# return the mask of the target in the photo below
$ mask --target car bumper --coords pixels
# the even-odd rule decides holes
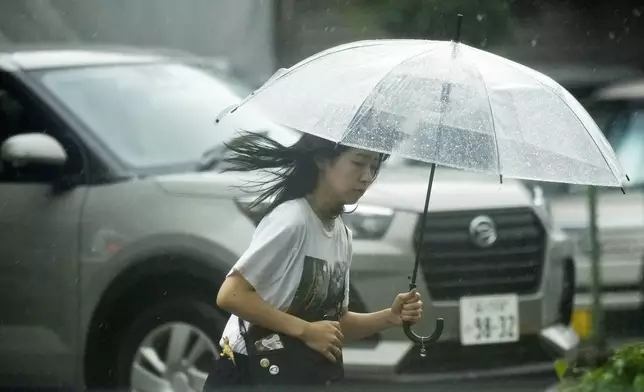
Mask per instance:
[[[407,374],[396,374],[392,375],[378,374],[358,375],[345,369],[347,380],[356,381],[365,381],[383,383],[401,383],[405,384],[424,383],[430,383],[448,381],[479,380],[533,375],[548,374],[553,372],[553,366],[552,362],[544,362],[535,364],[514,366],[505,367],[501,369],[495,369],[480,371],[458,371],[439,373]]]
[[[553,372],[553,364],[551,357],[555,353],[566,358],[575,358],[580,339],[572,328],[558,324],[541,330],[538,336],[526,338],[517,343],[465,347],[453,342],[437,342],[428,346],[428,356],[424,358],[419,357],[418,348],[408,341],[383,341],[371,348],[345,348],[343,355],[347,379],[407,383],[486,378],[505,376],[527,375]]]

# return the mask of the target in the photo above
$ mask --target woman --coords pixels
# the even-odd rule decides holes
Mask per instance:
[[[233,171],[266,171],[274,175],[274,180],[260,184],[264,190],[254,202],[270,201],[267,213],[257,227],[249,247],[233,267],[221,287],[217,299],[218,306],[232,314],[224,330],[221,342],[222,358],[218,360],[206,383],[206,391],[234,385],[251,385],[256,383],[249,371],[248,329],[251,325],[277,333],[270,339],[261,340],[265,347],[275,343],[280,349],[280,337],[303,342],[311,353],[325,363],[319,366],[342,367],[342,344],[348,341],[365,338],[390,327],[399,326],[404,322],[417,323],[422,315],[422,302],[417,292],[402,293],[395,298],[391,307],[374,313],[362,314],[348,311],[349,275],[352,242],[350,232],[340,219],[346,204],[356,204],[374,180],[385,155],[344,146],[307,134],[292,146],[286,147],[263,135],[246,133],[227,144],[230,154],[225,160]],[[341,378],[344,373],[331,371],[324,374],[325,379],[313,377],[307,381],[316,385]],[[280,371],[275,367],[270,371],[276,374]],[[250,342],[252,351],[258,348]],[[263,368],[270,365],[266,359]],[[307,363],[308,357],[299,362]]]

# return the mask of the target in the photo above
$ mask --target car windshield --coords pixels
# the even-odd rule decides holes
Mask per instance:
[[[602,130],[615,152],[617,157],[623,168],[630,178],[630,182],[624,183],[624,187],[641,187],[644,183],[644,108],[623,108],[610,103],[592,105],[589,112]],[[585,186],[556,183],[539,183],[547,195],[573,194],[586,192]],[[537,183],[532,181],[525,181],[529,183]]]
[[[631,185],[640,185],[644,184],[644,107],[643,109],[633,110],[623,113],[616,118],[611,122],[611,126],[607,128],[606,135],[609,141],[613,147],[619,160],[622,165],[624,170],[629,176]]]
[[[221,144],[233,135],[234,129],[215,126],[214,121],[221,110],[240,101],[248,89],[229,77],[220,79],[215,73],[185,64],[155,63],[156,64],[120,65],[40,71],[35,75],[48,90],[114,153],[128,166],[139,169],[195,164],[207,148]]]

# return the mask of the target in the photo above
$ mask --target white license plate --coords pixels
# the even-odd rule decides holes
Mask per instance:
[[[461,344],[465,346],[487,344],[492,344],[516,342],[519,340],[519,320],[518,299],[517,295],[512,294],[510,295],[501,295],[466,297],[460,298],[460,334]]]

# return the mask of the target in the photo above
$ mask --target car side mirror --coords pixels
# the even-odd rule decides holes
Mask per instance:
[[[67,155],[61,144],[54,138],[46,134],[33,132],[35,133],[29,133],[16,135],[9,138],[0,146],[0,158],[2,161],[9,162],[18,167],[30,164],[36,164],[56,166],[63,166],[67,161]]]

